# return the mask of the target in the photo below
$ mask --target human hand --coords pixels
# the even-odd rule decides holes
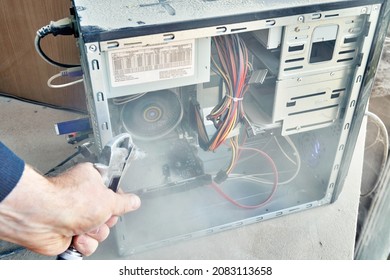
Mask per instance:
[[[115,193],[105,186],[98,171],[89,163],[82,163],[56,177],[47,178],[39,174],[27,165],[20,180],[15,188],[0,204],[0,238],[23,246],[35,252],[46,255],[58,255],[67,249],[73,240],[73,246],[85,256],[89,256],[97,249],[99,242],[105,240],[109,234],[110,229],[117,221],[118,216],[137,209],[140,205],[140,200],[136,195]]]

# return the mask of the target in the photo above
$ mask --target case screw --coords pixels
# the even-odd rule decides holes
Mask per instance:
[[[301,82],[302,80],[303,79],[299,77],[298,79],[297,77],[297,82]]]
[[[365,7],[363,8],[362,8],[361,12],[364,13],[368,12],[367,11],[367,8]]]
[[[96,45],[91,45],[90,44],[89,49],[91,52],[95,52],[97,49]]]
[[[304,16],[299,16],[298,19],[299,22],[303,22],[304,20]]]
[[[334,76],[335,74],[336,73],[332,72],[331,71],[330,76]]]

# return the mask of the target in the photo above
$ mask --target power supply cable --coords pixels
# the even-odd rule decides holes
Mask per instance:
[[[230,139],[230,147],[232,152],[232,156],[229,164],[225,171],[221,170],[215,175],[211,184],[211,187],[224,198],[231,203],[236,206],[240,208],[247,209],[254,209],[259,208],[265,205],[270,202],[274,195],[278,187],[279,177],[278,170],[274,161],[267,153],[259,149],[251,147],[245,147],[246,137],[242,140],[241,146],[239,143],[239,136],[235,136]],[[270,165],[274,176],[273,187],[269,195],[265,200],[258,204],[254,205],[249,205],[243,204],[238,201],[227,194],[223,189],[221,185],[224,181],[235,179],[240,179],[254,182],[259,183],[258,178],[247,176],[241,174],[240,178],[235,177],[231,172],[234,170],[238,163],[243,151],[248,151],[260,155],[265,158]]]
[[[245,147],[236,147],[241,151],[249,151],[257,153],[265,158],[271,166],[274,177],[273,187],[270,193],[266,199],[258,204],[254,205],[248,205],[240,203],[237,199],[235,199],[230,196],[224,191],[223,190],[218,182],[214,179],[214,180],[211,185],[211,187],[215,189],[218,193],[228,201],[234,205],[240,208],[247,209],[256,209],[261,207],[265,205],[270,202],[274,195],[277,189],[278,185],[278,171],[275,163],[271,157],[266,153],[265,152],[255,148]],[[248,179],[244,177],[243,177],[243,179]],[[218,178],[219,174],[217,174]]]
[[[215,106],[207,117],[208,120],[212,121],[217,130],[209,141],[208,150],[214,151],[227,139],[232,137],[232,132],[236,129],[243,118],[243,110],[242,101],[248,88],[247,80],[249,76],[250,66],[249,67],[248,51],[244,42],[239,36],[235,34],[236,35],[217,37],[213,38],[213,42],[217,52],[217,59],[211,56],[212,67],[222,79],[226,87],[226,93],[219,104]]]
[[[61,35],[74,35],[75,33],[74,24],[72,18],[66,18],[53,22],[52,20],[49,25],[44,26],[38,30],[35,39],[34,44],[35,42],[35,48],[38,54],[48,63],[56,67],[67,68],[71,68],[80,66],[81,65],[66,64],[58,62],[52,59],[45,54],[41,47],[41,39],[45,37],[50,34],[54,36]]]
[[[278,185],[286,185],[293,181],[298,175],[301,169],[302,163],[301,157],[298,150],[296,146],[292,140],[289,136],[285,136],[285,139],[292,149],[293,153],[294,154],[296,158],[296,162],[292,159],[289,157],[280,144],[276,137],[274,139],[279,147],[281,151],[287,159],[293,163],[296,167],[294,174],[289,178],[284,180],[285,181],[279,181]],[[258,183],[271,185],[275,183],[271,180],[265,180],[258,177],[263,177],[267,175],[270,175],[270,173],[266,174],[262,173],[252,174],[241,174],[233,173],[229,175],[229,180],[238,179],[244,179],[253,181]],[[278,174],[282,173],[279,169]]]

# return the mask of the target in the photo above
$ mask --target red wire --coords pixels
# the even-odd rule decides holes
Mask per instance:
[[[247,89],[246,79],[248,71],[248,55],[246,47],[239,37],[230,37],[226,36],[215,38],[218,57],[222,68],[230,78],[232,90],[232,96],[226,98],[232,98],[232,100],[226,101],[219,107],[218,112],[210,115],[214,121],[218,130],[214,139],[213,143],[211,143],[209,149],[213,151],[219,147],[226,139],[231,130],[236,127],[236,123],[243,115],[243,109],[241,100],[243,97]],[[224,115],[223,119],[217,119],[223,116]]]
[[[222,196],[227,200],[233,204],[241,208],[246,209],[254,209],[259,208],[267,204],[273,197],[277,189],[278,183],[278,173],[277,168],[274,162],[270,156],[266,153],[258,149],[253,148],[249,148],[239,147],[239,150],[251,150],[256,152],[260,154],[267,159],[271,166],[273,170],[274,176],[274,181],[273,188],[268,198],[259,204],[255,205],[245,205],[240,203],[236,200],[232,198],[224,192],[218,184],[214,182],[212,182],[211,186]]]

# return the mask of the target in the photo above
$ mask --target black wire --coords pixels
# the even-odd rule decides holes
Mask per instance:
[[[38,50],[40,54],[46,61],[59,67],[66,68],[78,67],[81,65],[65,64],[61,63],[53,60],[46,55],[42,49],[40,43],[42,38],[39,36],[37,36],[36,42],[37,52]]]
[[[2,97],[11,98],[20,101],[36,105],[47,107],[53,109],[66,111],[88,115],[88,112],[74,108],[65,107],[57,105],[55,105],[43,102],[37,101],[30,99],[25,98],[9,94],[3,93],[0,92],[0,96]]]
[[[70,161],[78,155],[82,153],[79,151],[78,151],[74,153],[68,157],[56,166],[51,169],[44,174],[44,176],[50,176],[52,172],[53,172],[58,168],[64,165]]]

